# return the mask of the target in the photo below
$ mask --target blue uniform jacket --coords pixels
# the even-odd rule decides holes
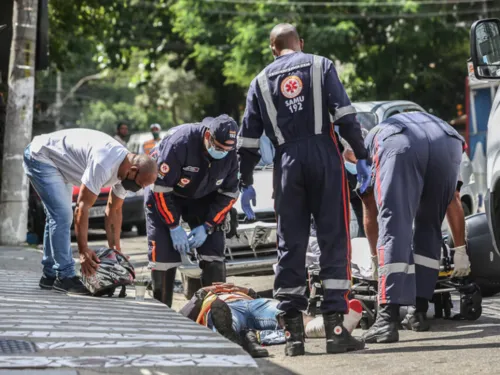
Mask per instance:
[[[464,152],[466,149],[466,143],[463,137],[458,133],[456,129],[441,119],[428,113],[422,112],[409,112],[395,115],[387,119],[370,130],[365,140],[365,145],[371,158],[375,158],[377,147],[375,140],[383,141],[389,137],[407,130],[411,132],[413,127],[421,128],[424,130],[430,126],[438,126],[444,133],[461,141]],[[375,173],[376,165],[375,161],[372,165],[372,177],[370,187],[373,187],[375,183]]]
[[[206,151],[203,141],[204,134],[207,128],[199,124],[187,124],[179,126],[177,131],[163,139],[160,144],[153,149],[151,156],[157,161],[159,173],[151,192],[154,196],[155,206],[164,222],[171,228],[178,225],[180,216],[173,201],[174,195],[190,199],[198,199],[212,193],[217,192],[209,210],[209,214],[206,220],[207,224],[214,226],[222,223],[226,215],[238,198],[238,163],[236,151],[230,151],[225,158],[218,160],[211,158]]]
[[[332,122],[338,127],[340,135],[349,143],[358,159],[364,159],[368,156],[364,145],[359,123],[356,119],[356,112],[353,108],[331,60],[324,57],[298,52],[281,56],[268,66],[252,81],[247,96],[246,109],[238,136],[238,153],[240,157],[240,165],[241,181],[243,185],[253,184],[253,170],[260,158],[259,152],[260,138],[263,133],[270,139],[278,152],[279,146],[285,143],[302,139],[318,134],[332,134]]]

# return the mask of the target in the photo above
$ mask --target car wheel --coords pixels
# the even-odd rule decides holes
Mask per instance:
[[[126,225],[122,225],[122,232],[128,232],[132,231],[132,225],[128,224],[124,224]]]
[[[143,223],[139,223],[136,225],[138,234],[140,236],[145,236],[147,235],[146,224],[145,222],[141,222]]]
[[[462,203],[462,207],[464,212],[464,216],[466,217],[471,215],[472,214],[471,210],[467,204],[463,201],[460,203]]]
[[[202,287],[200,278],[192,278],[182,275],[183,287],[183,293],[186,299],[190,300],[197,291]]]

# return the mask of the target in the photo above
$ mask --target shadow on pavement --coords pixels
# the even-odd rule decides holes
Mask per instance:
[[[403,346],[396,346],[389,348],[376,349],[374,346],[369,346],[371,347],[366,350],[351,353],[355,355],[364,354],[375,354],[396,353],[427,352],[439,351],[454,350],[462,350],[485,349],[489,349],[496,348],[500,347],[500,343],[487,343],[473,344],[465,343],[467,344],[453,345],[434,345],[402,347]]]
[[[262,358],[260,359],[255,359],[256,362],[263,375],[297,375],[300,374],[289,369],[284,368],[274,363],[267,359]]]

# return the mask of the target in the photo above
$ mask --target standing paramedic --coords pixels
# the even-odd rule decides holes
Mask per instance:
[[[238,151],[240,158],[240,188],[242,192],[242,206],[246,213],[252,210],[249,202],[256,199],[253,187],[253,170],[259,159],[259,140],[263,132],[270,138],[276,149],[274,172],[275,207],[278,223],[278,262],[274,287],[274,297],[280,301],[278,308],[284,312],[283,317],[287,338],[285,354],[291,356],[304,355],[304,328],[300,311],[307,310],[307,301],[305,294],[306,269],[305,265],[312,215],[315,221],[321,254],[321,276],[324,293],[322,308],[327,340],[326,352],[333,353],[362,349],[364,344],[354,339],[342,324],[344,315],[348,310],[347,296],[351,283],[349,225],[349,202],[342,157],[330,118],[330,112],[342,135],[352,147],[357,157],[358,177],[363,185],[368,184],[370,170],[359,124],[355,118],[355,112],[330,60],[320,56],[302,53],[303,43],[293,25],[279,24],[273,28],[270,37],[270,45],[275,61],[269,65],[252,81],[248,93],[245,113],[238,139]]]
[[[214,282],[226,282],[225,257],[225,233],[221,228],[226,216],[238,198],[238,162],[235,149],[238,126],[232,118],[226,115],[222,115],[216,118],[205,118],[202,123],[180,125],[173,134],[164,138],[152,151],[150,155],[157,161],[159,173],[154,185],[146,190],[145,195],[147,228],[150,266],[152,271],[153,290],[154,298],[171,307],[172,301],[176,269],[181,263],[181,253],[186,254],[191,248],[196,248],[200,261],[202,287],[209,286]],[[189,236],[180,224],[181,217],[191,227]]]

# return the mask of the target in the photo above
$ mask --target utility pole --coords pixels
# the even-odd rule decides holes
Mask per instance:
[[[2,190],[0,196],[0,243],[7,245],[17,245],[26,241],[28,205],[28,195],[29,183],[22,166],[24,148],[31,141],[35,82],[35,60],[37,29],[38,0],[14,0],[13,17],[12,23],[13,31],[8,74],[8,95],[4,142],[4,152],[2,172]]]

